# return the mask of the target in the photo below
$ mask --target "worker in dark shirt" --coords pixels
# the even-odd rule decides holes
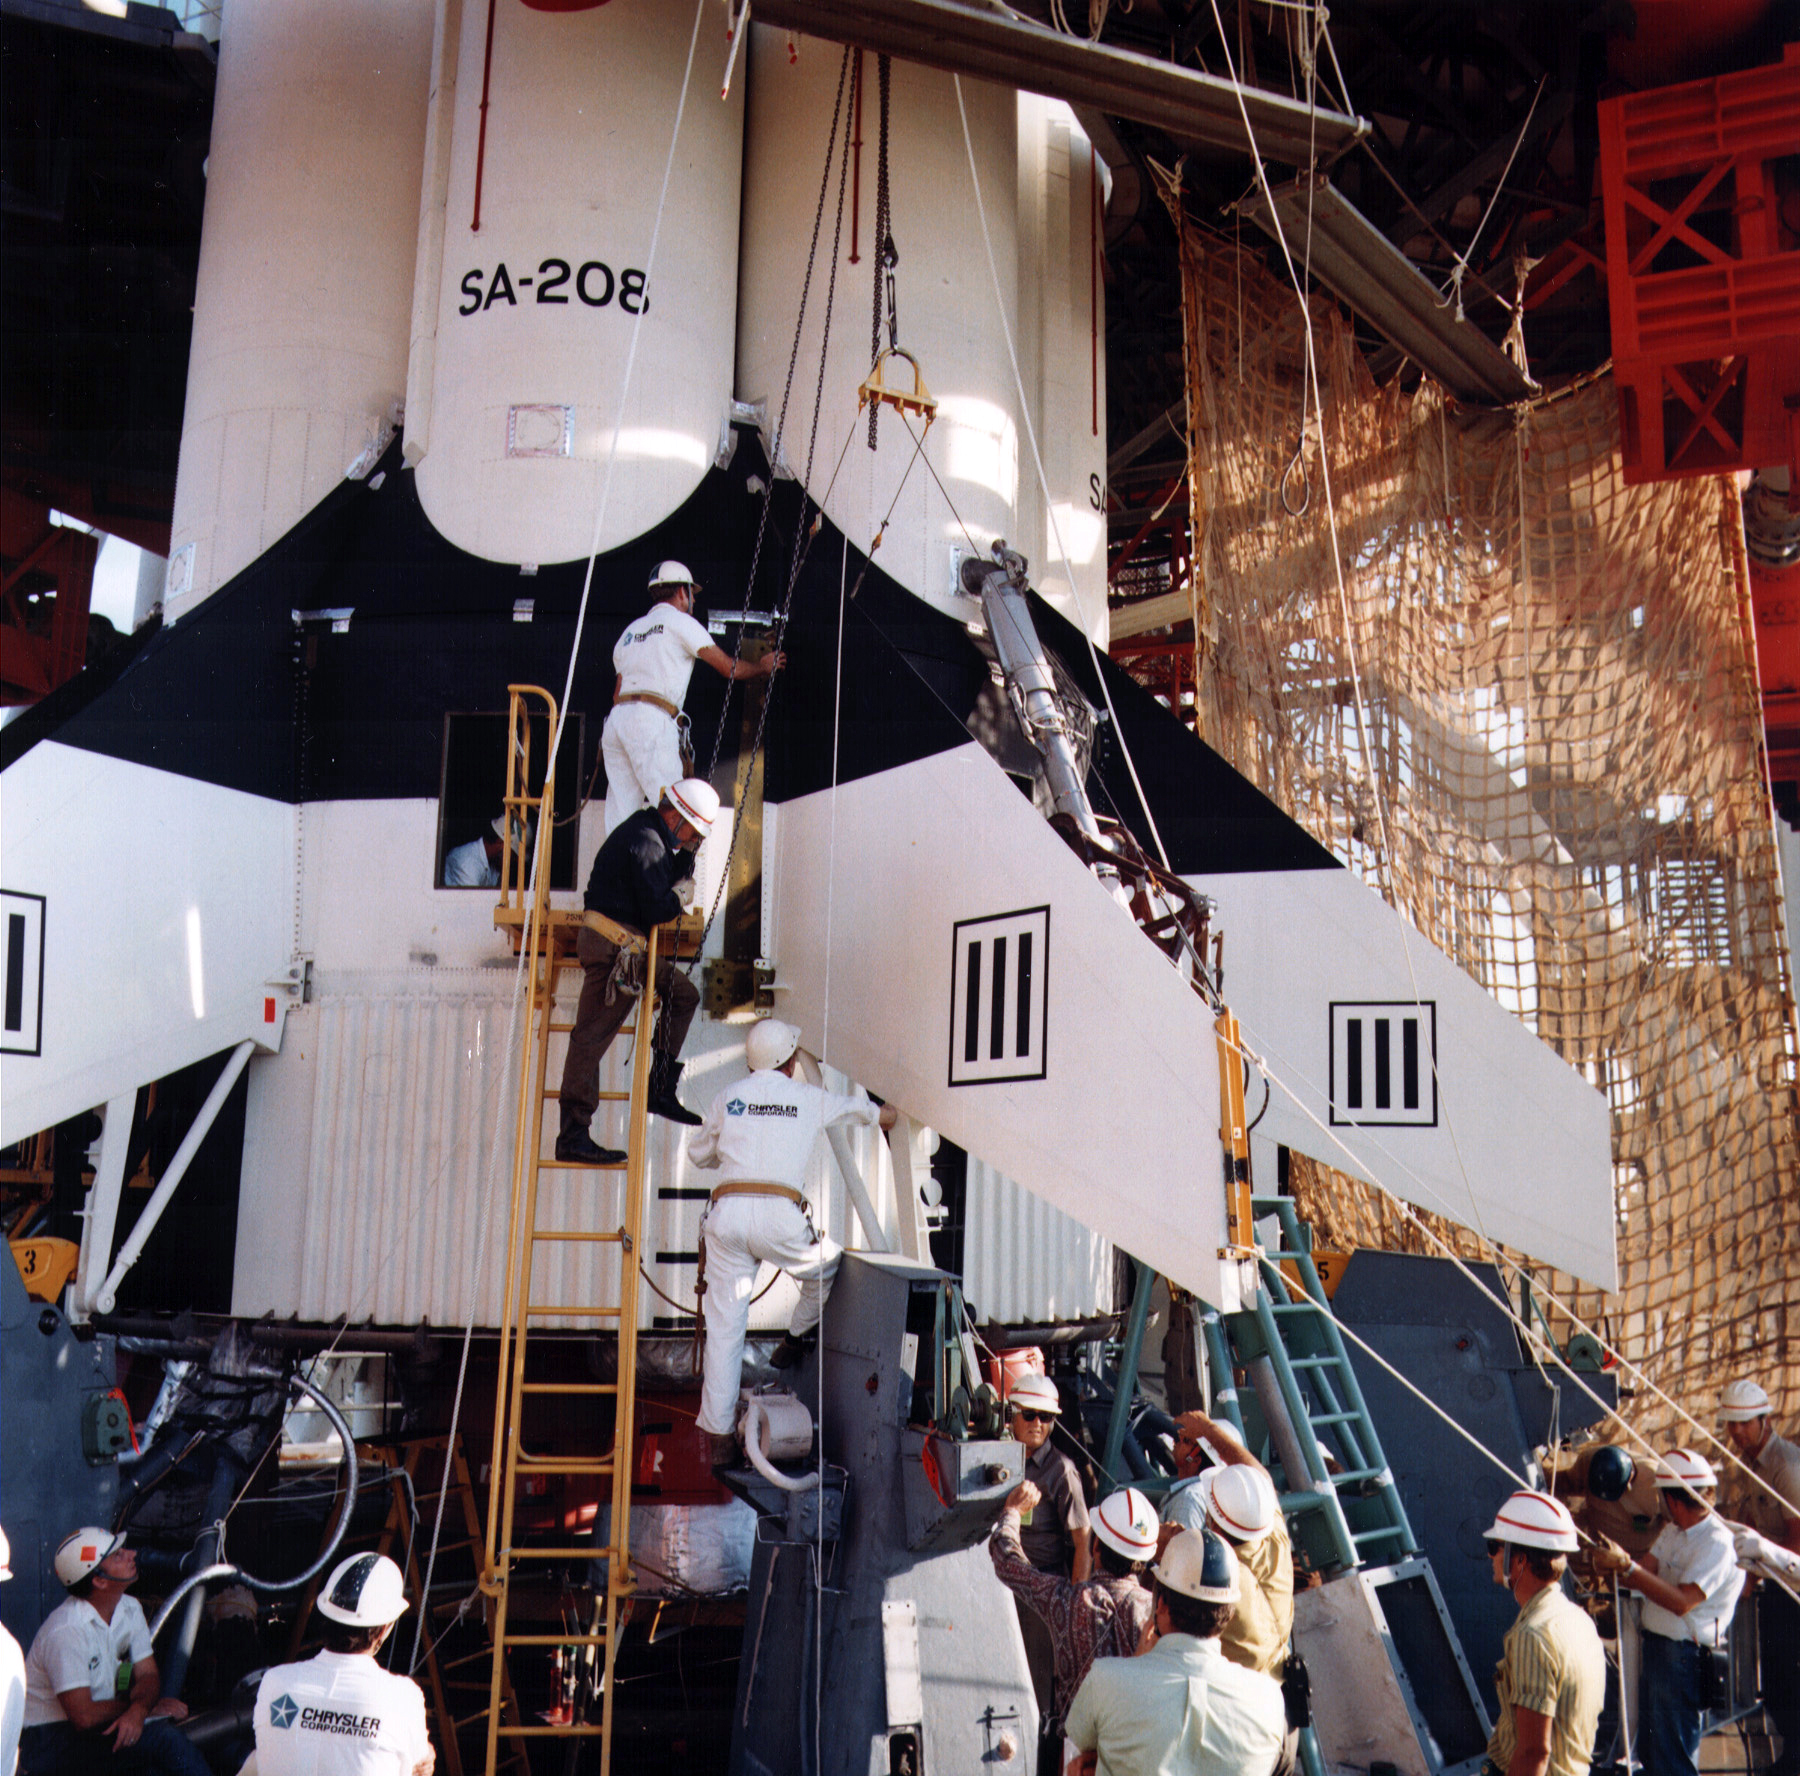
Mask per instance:
[[[612,830],[595,857],[584,899],[586,920],[576,943],[585,978],[571,1032],[559,1097],[560,1129],[554,1153],[558,1162],[600,1165],[621,1163],[627,1155],[595,1143],[588,1127],[599,1102],[599,1068],[602,1057],[632,1008],[638,988],[626,977],[651,927],[677,918],[684,908],[681,885],[692,882],[694,855],[718,815],[719,796],[706,781],[689,777],[665,789],[657,809],[641,809]],[[693,1127],[702,1119],[679,1102],[680,1052],[698,1004],[698,991],[670,959],[659,963],[656,984],[660,1010],[655,1034],[648,1111]]]

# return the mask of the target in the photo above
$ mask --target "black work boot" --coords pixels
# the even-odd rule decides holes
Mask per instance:
[[[561,1132],[556,1141],[554,1155],[556,1161],[567,1164],[606,1166],[621,1164],[628,1158],[625,1152],[598,1145],[586,1130],[578,1128]]]
[[[686,1126],[699,1126],[704,1118],[685,1107],[678,1099],[677,1093],[683,1064],[665,1053],[659,1052],[654,1055],[650,1076],[647,1112]]]
[[[715,1472],[724,1469],[733,1469],[741,1465],[741,1448],[738,1437],[733,1433],[720,1434],[714,1433],[705,1433],[708,1441],[710,1466]]]
[[[799,1364],[811,1342],[788,1332],[782,1338],[769,1357],[770,1366],[779,1370],[786,1370]]]

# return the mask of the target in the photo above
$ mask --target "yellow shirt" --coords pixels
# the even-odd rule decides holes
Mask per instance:
[[[1547,1776],[1587,1776],[1605,1687],[1606,1662],[1598,1634],[1589,1618],[1565,1596],[1559,1583],[1548,1584],[1525,1605],[1504,1638],[1504,1656],[1495,1673],[1501,1713],[1488,1747],[1488,1759],[1502,1772],[1507,1771],[1517,1748],[1516,1708],[1524,1708],[1552,1718],[1550,1755]]]
[[[1269,1532],[1252,1545],[1235,1547],[1240,1569],[1240,1598],[1234,1617],[1221,1632],[1221,1649],[1227,1660],[1251,1670],[1263,1672],[1280,1682],[1283,1675],[1294,1614],[1294,1586],[1290,1539],[1284,1519],[1278,1514]]]

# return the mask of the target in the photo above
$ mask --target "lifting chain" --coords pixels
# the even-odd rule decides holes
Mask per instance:
[[[889,165],[889,134],[891,61],[886,54],[877,58],[879,103],[876,214],[874,228],[875,242],[870,357],[872,364],[880,354],[884,295],[886,308],[888,347],[897,348],[897,302],[894,270],[899,259],[892,232]],[[879,403],[870,404],[868,448],[876,450]]]

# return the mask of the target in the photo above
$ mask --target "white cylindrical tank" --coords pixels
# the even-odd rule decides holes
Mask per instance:
[[[1101,263],[1104,168],[1068,105],[1034,95],[1018,95],[1019,169],[1019,353],[1051,501],[1048,512],[1025,443],[1017,547],[1031,559],[1035,589],[1104,647],[1107,639],[1105,318]]]
[[[404,394],[434,0],[233,0],[222,37],[165,609],[167,619],[178,618],[261,554],[341,480],[347,467],[387,426]]]
[[[600,548],[628,541],[668,515],[691,493],[718,452],[729,413],[735,321],[742,116],[741,91],[719,101],[728,43],[718,8],[705,9],[650,284],[645,279],[664,169],[681,99],[693,8],[628,0],[577,12],[547,12],[506,0],[489,3],[464,0],[443,194],[441,270],[434,307],[422,305],[429,342],[414,341],[415,388],[428,365],[429,411],[409,402],[408,451],[426,513],[451,542],[494,561],[538,563],[574,559],[589,551],[613,428],[621,430]],[[622,426],[619,408],[635,322],[644,315]]]
[[[879,147],[876,58],[865,53],[857,226],[846,196],[822,408],[813,453],[812,491],[854,544],[866,550],[891,508],[876,563],[918,596],[947,608],[955,594],[954,554],[1014,537],[1025,462],[1014,379],[1000,327],[952,76],[897,61],[892,64],[889,159],[900,345],[915,355],[939,408],[923,450],[944,486],[941,492],[898,415],[882,412],[877,452],[866,449],[867,421],[857,410],[857,388],[869,370]],[[749,59],[737,385],[740,400],[766,403],[771,437],[782,400],[842,52],[834,45],[803,37],[791,62],[782,32],[753,25]],[[1011,90],[965,79],[964,99],[1005,301],[1017,309],[1017,98]],[[836,214],[837,175],[833,170],[781,453],[795,475],[806,473]],[[911,371],[901,362],[892,377],[908,387]]]
[[[1031,559],[1034,586],[1070,617],[1105,635],[1104,473],[1105,399],[1095,182],[1100,170],[1066,106],[968,79],[961,84],[980,191],[1020,370],[1016,379],[994,287],[952,76],[895,61],[891,69],[889,164],[900,344],[916,356],[939,409],[920,453],[900,416],[884,410],[873,455],[855,393],[870,366],[879,133],[876,59],[864,54],[860,141],[841,237],[825,394],[815,443],[810,433],[837,199],[833,173],[781,454],[798,475],[813,451],[812,491],[855,543],[867,549],[887,517],[876,562],[912,591],[939,607],[956,608],[955,556],[1004,536]],[[750,51],[738,361],[739,399],[766,403],[771,436],[781,403],[841,56],[836,46],[801,38],[793,61],[782,32],[753,27]],[[1020,377],[1042,451],[1063,547],[1055,546],[1021,416]],[[911,369],[891,361],[889,379],[910,386]]]

